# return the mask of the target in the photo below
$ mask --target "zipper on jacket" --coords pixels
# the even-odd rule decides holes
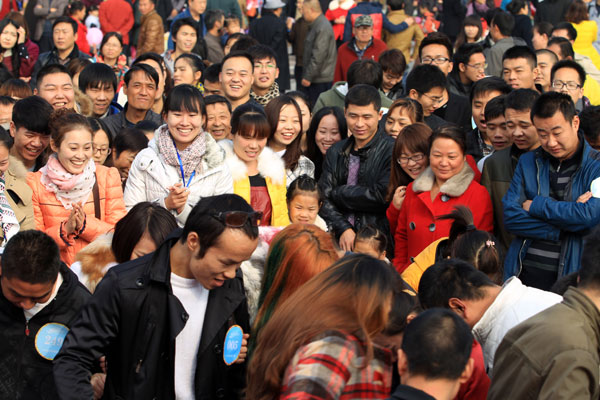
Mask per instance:
[[[517,274],[514,276],[519,277],[522,271],[523,266],[522,263],[523,258],[522,256],[522,252],[526,242],[526,239],[524,239],[519,249],[518,255],[519,259],[519,270]]]
[[[139,359],[135,369],[135,373],[138,374],[140,372],[142,363],[143,361],[143,359]]]
[[[30,334],[29,324],[29,320],[26,320],[25,329],[25,335],[28,337]]]

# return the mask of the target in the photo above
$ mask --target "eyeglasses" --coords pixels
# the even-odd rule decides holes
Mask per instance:
[[[439,65],[443,64],[449,61],[450,59],[446,57],[439,57],[435,58],[429,57],[424,57],[426,58],[422,58],[421,61],[424,64],[430,64],[435,63],[433,64]]]
[[[485,70],[488,66],[488,64],[486,63],[482,64],[472,64],[474,65],[468,64],[464,64],[467,66],[472,68],[476,70]]]
[[[235,228],[242,228],[248,220],[252,226],[258,226],[264,213],[255,211],[250,213],[242,211],[228,211],[226,212],[220,212],[212,215],[217,219],[223,223],[228,227]]]
[[[254,65],[254,69],[259,69],[257,70],[264,69],[271,70],[276,68],[277,67],[273,64],[261,64],[257,63],[255,64]]]
[[[406,165],[410,162],[408,161],[413,161],[414,163],[418,163],[424,159],[425,155],[421,153],[417,153],[419,154],[413,154],[415,155],[409,157],[405,156],[402,156],[397,159],[397,163],[401,165]]]
[[[111,150],[109,147],[98,147],[94,145],[92,147],[93,150],[93,154],[99,153],[102,155],[106,155],[110,154]]]
[[[569,90],[575,90],[581,87],[582,86],[572,81],[567,82],[559,81],[553,81],[552,83],[552,87],[560,90],[564,88],[565,87]]]
[[[421,93],[421,94],[429,99],[435,104],[439,104],[443,102],[443,98],[441,97],[433,97],[425,93]]]

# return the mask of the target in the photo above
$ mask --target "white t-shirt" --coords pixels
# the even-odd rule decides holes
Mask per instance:
[[[46,302],[42,303],[36,303],[32,308],[28,310],[24,310],[24,315],[27,321],[28,321],[34,316],[46,307],[50,302],[54,300],[56,296],[59,289],[63,282],[63,278],[60,272],[59,272],[58,276],[52,291],[50,298]]]
[[[177,400],[195,400],[195,385],[194,378],[196,370],[197,353],[200,343],[202,331],[208,300],[209,291],[194,279],[186,279],[171,273],[171,285],[175,296],[179,299],[189,316],[184,328],[176,337],[175,356],[175,392]]]

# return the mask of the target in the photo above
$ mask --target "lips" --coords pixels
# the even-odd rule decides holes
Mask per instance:
[[[57,109],[66,107],[67,103],[63,101],[59,101],[57,102],[53,102],[52,104],[53,108]]]
[[[44,148],[34,149],[28,147],[24,147],[24,151],[25,150],[27,155],[31,157],[30,158],[34,159],[38,157],[42,152]]]

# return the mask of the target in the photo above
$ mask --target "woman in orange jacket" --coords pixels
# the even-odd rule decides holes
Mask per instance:
[[[96,166],[92,157],[93,152],[92,131],[86,118],[69,110],[58,110],[52,114],[49,124],[51,132],[51,147],[54,152],[50,157],[46,165],[37,172],[28,174],[27,182],[33,192],[32,200],[36,225],[36,229],[43,231],[52,237],[59,246],[62,260],[69,265],[74,262],[76,253],[100,235],[113,229],[116,222],[126,214],[119,174],[116,169],[102,166]]]

